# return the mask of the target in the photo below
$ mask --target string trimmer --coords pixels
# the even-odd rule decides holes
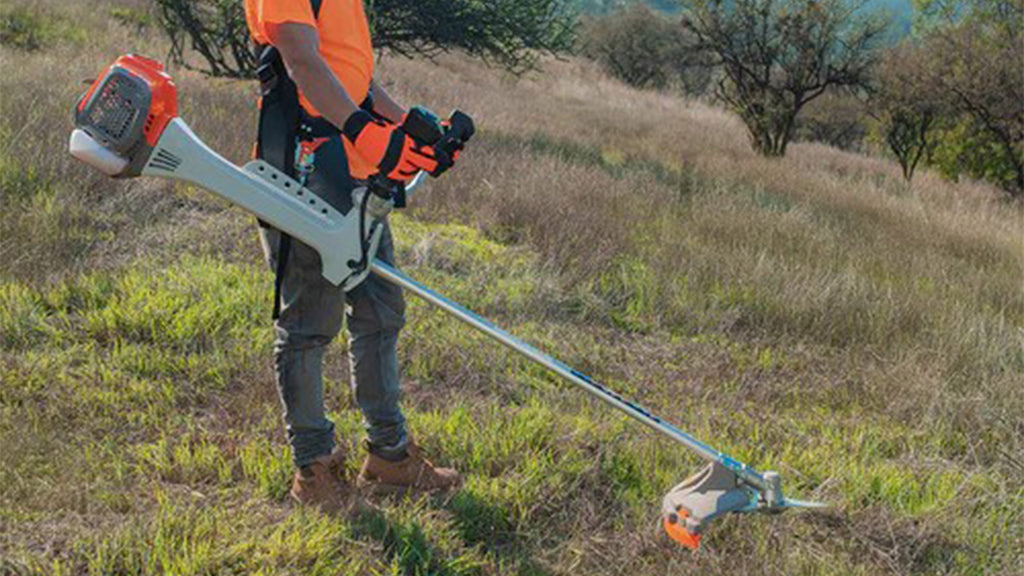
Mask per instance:
[[[354,192],[355,207],[343,215],[293,179],[261,160],[254,160],[238,168],[205,145],[177,114],[177,89],[159,63],[135,55],[122,56],[97,79],[75,107],[75,129],[70,138],[71,155],[115,178],[154,176],[191,182],[249,211],[267,223],[294,236],[318,251],[322,261],[322,274],[329,281],[349,291],[372,273],[409,291],[560,376],[636,420],[682,444],[710,463],[700,472],[671,489],[662,501],[663,526],[670,537],[686,547],[696,548],[710,521],[729,512],[777,511],[793,507],[818,507],[823,505],[785,498],[778,472],[761,472],[720,452],[562,362],[502,330],[480,316],[415,281],[393,267],[369,256],[376,252],[382,228],[368,207],[370,197],[386,198],[401,185],[377,178]],[[453,152],[474,134],[473,121],[465,114],[454,112],[436,149]],[[422,181],[421,175],[410,188]]]

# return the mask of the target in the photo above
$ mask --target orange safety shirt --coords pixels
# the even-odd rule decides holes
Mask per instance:
[[[310,0],[245,0],[246,19],[251,35],[259,44],[272,44],[267,26],[289,22],[304,24],[316,27],[319,38],[319,51],[325,62],[334,73],[356,105],[366,99],[373,75],[373,54],[369,26],[361,0],[323,0],[318,18],[314,17]],[[347,139],[343,138],[352,176],[358,178],[365,178],[375,171],[375,167],[364,161],[351,147]],[[307,112],[315,116],[321,115],[299,90],[299,101]]]

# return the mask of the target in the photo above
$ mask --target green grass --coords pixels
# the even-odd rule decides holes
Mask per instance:
[[[44,11],[34,7],[23,5],[0,6],[0,45],[23,51],[37,51],[57,43],[83,43],[87,34],[85,30],[77,26],[60,13],[48,10]]]
[[[589,522],[597,533],[649,532],[654,501],[697,462],[516,359],[493,362],[495,350],[472,333],[413,301],[403,358],[409,377],[424,382],[413,394],[435,399],[409,408],[411,425],[430,450],[468,475],[465,488],[449,502],[396,502],[377,517],[340,522],[288,513],[289,456],[279,441],[269,389],[260,394],[268,404],[244,406],[237,429],[210,418],[219,397],[251,396],[250,385],[272,387],[265,375],[258,384],[239,385],[239,375],[270,351],[265,328],[267,274],[263,269],[186,256],[173,266],[156,270],[139,263],[116,275],[86,275],[43,291],[8,282],[2,292],[7,350],[20,353],[5,356],[2,441],[19,457],[4,473],[3,516],[31,521],[70,506],[84,513],[98,506],[117,511],[127,519],[111,533],[73,535],[68,556],[35,566],[65,573],[206,573],[293,570],[297,573],[359,573],[363,569],[396,574],[476,574],[495,570],[543,573],[532,557],[538,550],[570,543],[580,522]],[[890,522],[944,521],[943,537],[958,543],[925,564],[982,574],[1001,567],[1000,550],[1012,541],[1011,517],[994,520],[1021,505],[1024,494],[1007,492],[1006,479],[948,461],[963,449],[957,439],[874,416],[852,405],[841,411],[808,410],[799,404],[762,421],[753,405],[739,414],[705,405],[687,427],[755,465],[788,469],[789,490],[800,495],[817,494],[841,510],[884,510]],[[513,311],[537,287],[521,279],[537,272],[535,255],[493,243],[462,226],[428,226],[400,217],[395,224],[405,259],[428,246],[430,269],[414,270],[475,307]],[[614,343],[591,337],[565,346],[554,334],[562,328],[507,318],[526,337],[558,347],[571,363],[621,355]],[[785,356],[723,339],[682,345],[716,351],[740,374],[769,372],[790,362]],[[726,550],[750,535],[732,521],[709,536],[709,545]],[[475,380],[499,382],[499,391],[464,391],[458,377],[470,372]],[[42,444],[14,439],[27,415],[44,439]],[[359,417],[350,410],[334,414],[340,429],[354,439]],[[795,515],[786,522],[797,532],[815,526],[811,515]],[[473,287],[476,275],[491,277],[492,289],[484,293]],[[83,491],[70,498],[62,484],[71,480]],[[639,349],[657,343],[656,333],[634,344]],[[769,520],[753,520],[755,534],[768,529]],[[612,369],[601,375],[629,390]],[[239,511],[279,519],[263,524]],[[799,560],[789,557],[784,565],[799,571]],[[984,527],[971,519],[978,516],[994,519]],[[53,454],[75,471],[54,466]],[[36,563],[26,549],[16,556]],[[60,430],[61,438],[47,437],[46,430]],[[646,383],[658,390],[665,384],[655,379]],[[381,553],[361,554],[368,546]]]

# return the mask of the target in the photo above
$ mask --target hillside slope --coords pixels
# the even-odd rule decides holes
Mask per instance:
[[[262,262],[252,218],[201,191],[157,181],[110,182],[65,155],[69,108],[86,79],[127,49],[162,56],[167,48],[154,30],[136,27],[141,2],[104,0],[87,6],[47,0],[15,3],[39,14],[51,41],[37,51],[0,48],[0,309],[0,571],[76,574],[174,573],[195,574],[1007,574],[1021,571],[1024,553],[1024,213],[984,185],[946,183],[928,172],[907,187],[891,163],[800,143],[781,161],[751,154],[741,125],[726,112],[671,96],[631,91],[580,62],[549,62],[543,72],[517,80],[454,55],[433,63],[385,58],[379,70],[395,95],[444,111],[456,105],[477,117],[481,131],[456,171],[431,184],[394,223],[403,269],[754,466],[781,470],[793,495],[833,503],[825,513],[724,519],[706,538],[700,554],[686,553],[656,536],[660,496],[699,466],[699,461],[410,297],[409,324],[400,346],[410,424],[431,455],[466,472],[466,487],[448,500],[382,501],[383,514],[342,521],[295,509],[286,497],[290,472],[271,369],[270,274]],[[242,162],[251,146],[254,86],[176,70],[184,118],[215,148]],[[341,339],[329,353],[327,403],[355,470],[360,420],[347,390],[346,342]]]

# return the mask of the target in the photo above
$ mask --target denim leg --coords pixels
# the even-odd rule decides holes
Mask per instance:
[[[318,458],[331,453],[335,445],[334,425],[324,414],[322,364],[326,347],[340,331],[344,301],[344,292],[322,277],[319,255],[312,248],[293,238],[292,250],[282,286],[282,302],[280,316],[275,325],[275,343],[274,352],[277,384],[284,411],[284,419],[295,465],[299,467],[306,466]],[[274,229],[260,228],[265,253],[272,269],[276,268],[277,251],[280,233]]]
[[[363,414],[371,451],[387,458],[403,454],[407,437],[404,417],[400,408],[400,383],[397,350],[398,335],[405,323],[405,303],[400,288],[371,274],[364,282],[347,294],[347,324],[350,335],[350,354],[353,386],[357,402]],[[386,225],[376,258],[394,265],[394,249],[390,228]]]

